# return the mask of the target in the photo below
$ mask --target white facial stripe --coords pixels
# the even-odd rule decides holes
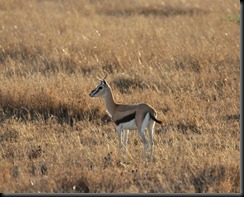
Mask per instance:
[[[99,84],[95,89],[91,91],[90,96],[95,97],[102,89],[103,91],[103,87],[104,88],[102,84]]]

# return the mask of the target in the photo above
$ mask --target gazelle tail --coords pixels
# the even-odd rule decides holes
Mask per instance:
[[[159,124],[162,124],[162,121],[157,119],[152,115],[151,116],[152,120],[153,120]]]

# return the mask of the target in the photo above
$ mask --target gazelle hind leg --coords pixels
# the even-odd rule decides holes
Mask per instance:
[[[142,123],[140,130],[140,134],[142,138],[144,146],[144,162],[146,158],[146,154],[148,143],[148,142],[145,136],[145,130],[147,126],[149,123],[150,116],[149,113],[147,113]]]
[[[150,161],[152,161],[153,150],[154,144],[153,137],[155,122],[151,119],[150,119],[148,127],[149,133],[150,142],[151,148],[150,157]]]
[[[148,144],[147,140],[145,136],[145,132],[143,131],[141,131],[140,135],[141,133],[141,137],[143,141],[144,148],[144,152],[143,157],[145,161],[146,158],[146,153]]]

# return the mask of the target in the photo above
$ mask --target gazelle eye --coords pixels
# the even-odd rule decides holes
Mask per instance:
[[[104,88],[100,86],[98,89],[100,90]]]

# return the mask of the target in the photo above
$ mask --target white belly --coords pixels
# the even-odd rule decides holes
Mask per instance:
[[[135,119],[132,120],[128,122],[119,124],[117,127],[119,129],[124,129],[133,130],[137,129],[135,122]]]

